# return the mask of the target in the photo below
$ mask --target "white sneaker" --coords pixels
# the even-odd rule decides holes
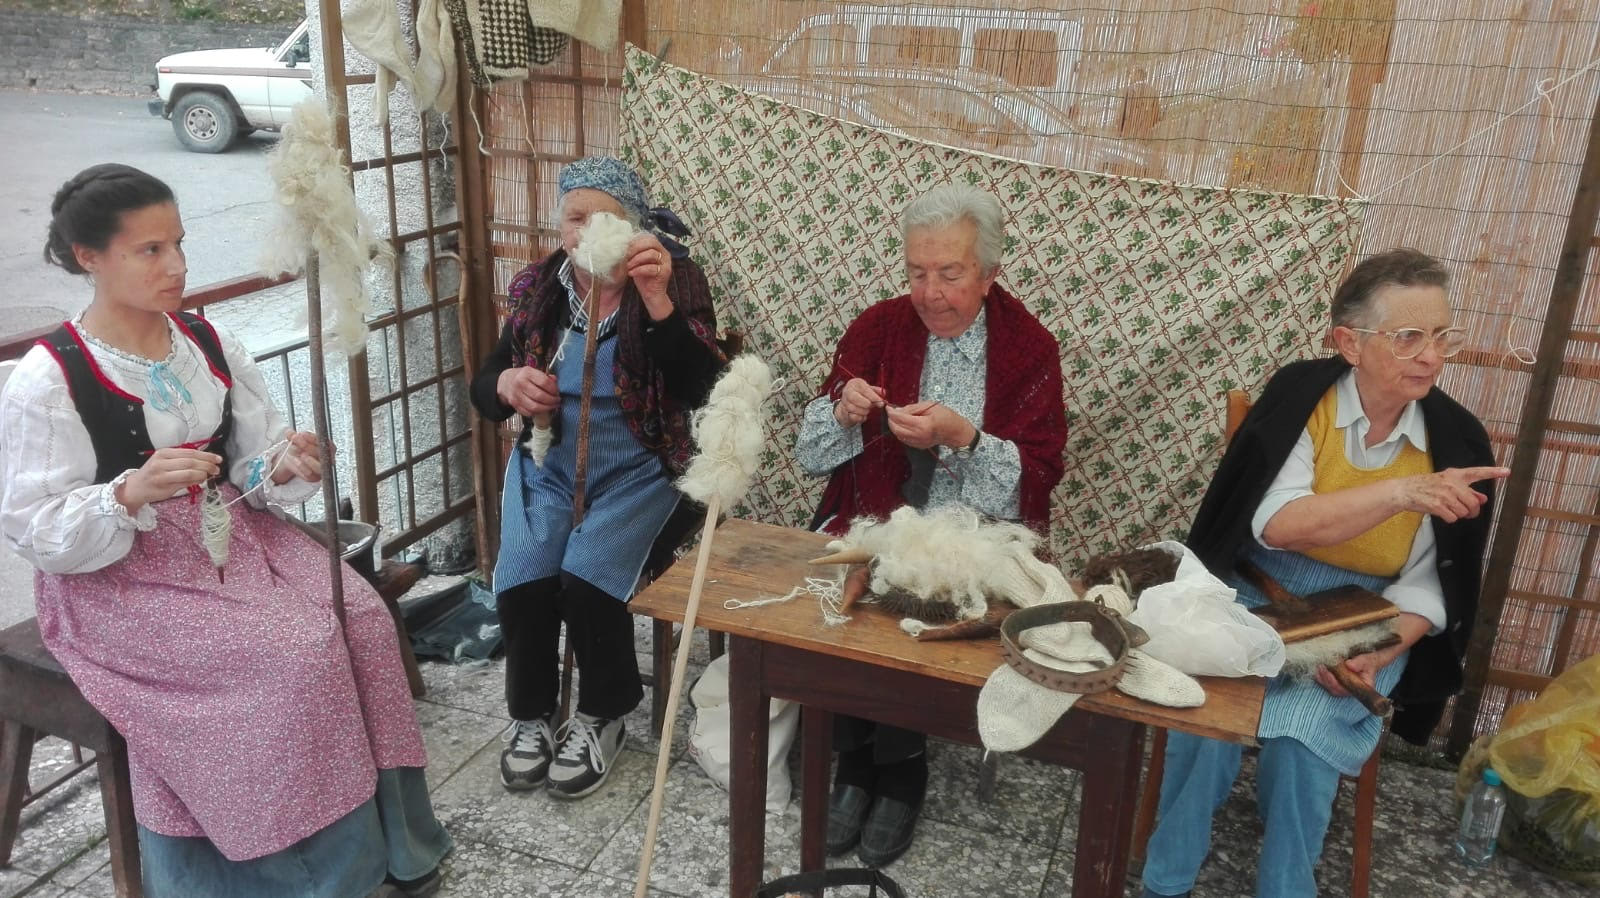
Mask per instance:
[[[565,721],[556,732],[556,757],[548,773],[553,795],[566,798],[579,798],[596,791],[606,780],[625,742],[625,728],[623,719],[604,720],[577,715]]]
[[[530,721],[512,721],[501,736],[507,746],[500,755],[500,769],[502,784],[510,790],[532,790],[545,784],[555,755],[555,741],[548,720],[542,718]]]

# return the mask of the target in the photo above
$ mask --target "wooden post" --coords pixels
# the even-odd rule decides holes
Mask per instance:
[[[623,0],[622,15],[622,37],[625,42],[634,44],[642,49],[649,49],[647,44],[649,27],[648,17],[649,13],[646,0]]]
[[[1506,600],[1542,448],[1542,441],[1561,372],[1564,354],[1583,287],[1584,274],[1600,214],[1600,98],[1597,98],[1577,185],[1547,307],[1534,369],[1530,376],[1513,453],[1510,477],[1506,480],[1478,606],[1475,629],[1467,651],[1464,688],[1457,702],[1446,751],[1455,758],[1464,754],[1472,741],[1474,724],[1480,709],[1498,623]]]
[[[1370,48],[1359,46],[1351,47],[1351,69],[1348,76],[1346,103],[1348,112],[1341,140],[1338,169],[1341,180],[1338,195],[1347,197],[1352,195],[1359,178],[1373,96],[1376,86],[1385,79],[1393,30],[1392,7],[1382,35],[1381,46],[1372,46],[1374,60],[1356,59],[1356,55]]]
[[[338,535],[338,500],[331,439],[330,420],[328,416],[319,261],[313,252],[307,259],[305,273],[308,307],[308,335],[314,422],[314,428],[318,437],[322,468],[321,489],[324,508],[324,532],[329,561],[332,609],[343,631],[345,623],[345,613],[340,542]]]
[[[350,354],[347,360],[351,403],[352,445],[347,448],[355,465],[358,516],[370,523],[377,523],[377,494],[375,444],[372,423],[367,355],[362,352]],[[319,0],[319,39],[322,56],[325,97],[334,126],[334,135],[343,163],[348,166],[352,160],[348,110],[348,90],[340,0]],[[337,518],[337,501],[328,512],[328,518]],[[353,189],[355,176],[351,172],[349,179]]]
[[[470,379],[497,341],[498,329],[493,303],[493,272],[489,231],[487,158],[478,152],[477,129],[473,122],[486,120],[484,93],[474,89],[466,59],[458,56],[456,101],[452,114],[452,131],[457,137],[457,198],[460,227],[459,253],[463,266],[463,288],[459,296],[465,376]],[[471,412],[473,484],[477,499],[478,563],[480,572],[486,575],[492,570],[499,546],[499,496],[504,466],[498,426]]]

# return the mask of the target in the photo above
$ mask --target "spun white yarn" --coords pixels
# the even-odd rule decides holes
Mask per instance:
[[[541,420],[536,416],[531,422],[528,439],[524,441],[523,446],[528,452],[535,466],[542,467],[544,460],[553,444],[553,428],[548,420]]]
[[[765,445],[763,403],[773,389],[773,380],[767,364],[755,355],[747,354],[735,358],[713,387],[706,405],[695,413],[692,419],[692,429],[698,448],[678,486],[681,491],[697,501],[707,504],[715,497],[724,509],[730,507],[744,496],[760,467],[760,454]]]
[[[219,569],[224,568],[229,558],[231,537],[232,516],[217,487],[209,483],[202,492],[200,521],[203,544],[214,566]]]
[[[349,356],[365,351],[368,333],[365,318],[371,306],[371,292],[367,277],[375,261],[385,267],[392,262],[392,250],[386,241],[378,239],[368,218],[360,211],[334,135],[334,125],[322,100],[314,95],[296,106],[267,162],[275,186],[276,216],[263,248],[262,267],[268,273],[303,272],[310,254],[315,251],[319,262],[325,329],[335,337],[330,344]]]
[[[593,213],[580,233],[579,242],[573,253],[573,262],[601,281],[611,282],[614,269],[623,261],[627,254],[627,247],[637,231],[629,222],[608,212]]]

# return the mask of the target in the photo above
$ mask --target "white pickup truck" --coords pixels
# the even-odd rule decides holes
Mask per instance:
[[[190,51],[167,56],[157,62],[156,98],[148,102],[150,114],[170,119],[179,142],[190,151],[217,154],[230,148],[238,138],[258,130],[278,131],[287,123],[292,108],[312,92],[308,24],[303,20],[277,48],[245,48]]]

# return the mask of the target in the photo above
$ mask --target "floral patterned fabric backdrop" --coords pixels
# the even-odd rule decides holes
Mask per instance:
[[[688,245],[709,275],[722,327],[739,331],[785,382],[770,408],[776,428],[764,456],[764,474],[736,513],[774,524],[807,525],[825,482],[799,469],[792,450],[805,404],[814,397],[845,328],[868,304],[906,292],[898,214],[912,199],[934,186],[959,180],[994,192],[1010,216],[1000,282],[1026,303],[1059,341],[1069,428],[1065,477],[1052,498],[1051,548],[1070,570],[1090,555],[1184,534],[1220,455],[1224,391],[1238,387],[1254,392],[1281,363],[1319,355],[1332,293],[1359,236],[1362,206],[1354,200],[1203,188],[1039,166],[915,140],[821,116],[667,64],[630,48],[622,104],[622,155],[644,174],[654,203],[674,208],[697,232]]]

